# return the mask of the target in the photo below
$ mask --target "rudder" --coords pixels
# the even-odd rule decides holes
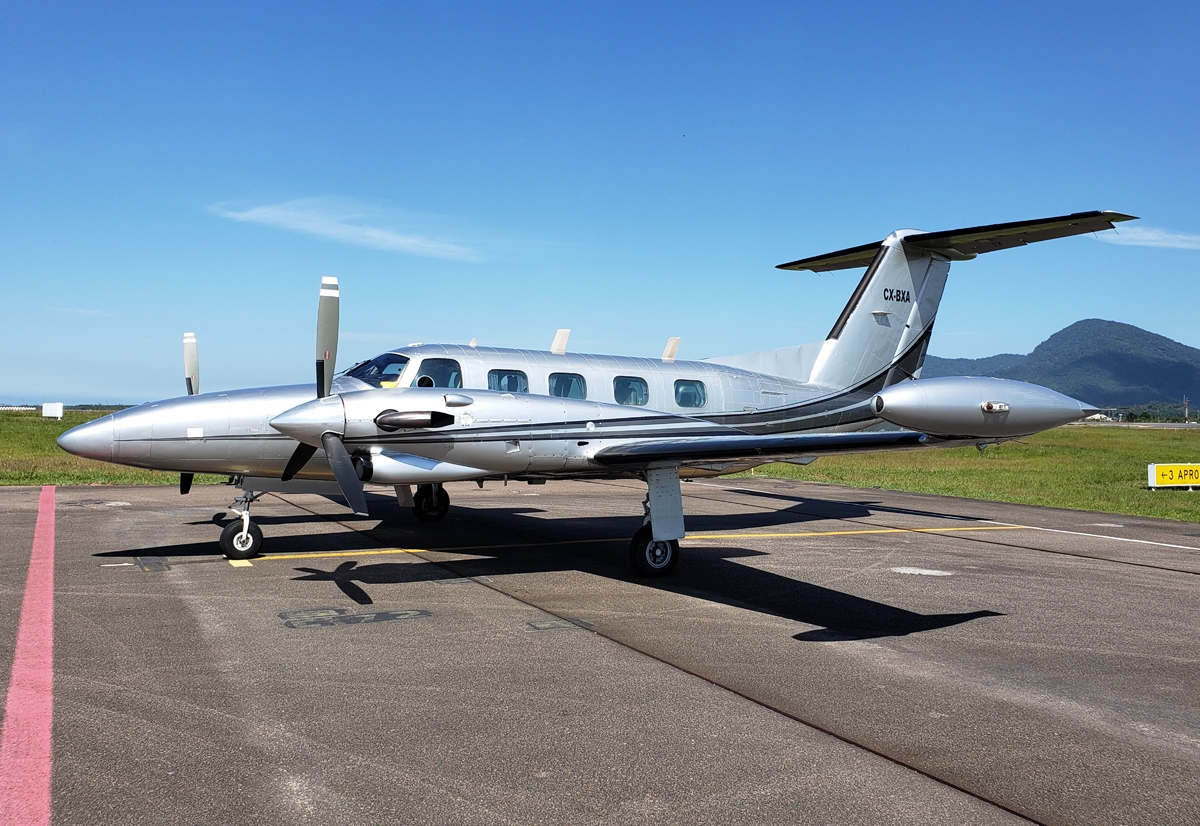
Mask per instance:
[[[903,242],[903,237],[916,231],[903,230],[892,233],[882,242],[862,279],[828,335],[813,366],[809,381],[824,386],[840,388],[855,386],[891,368],[903,367],[899,375],[889,375],[885,385],[907,378],[919,369],[945,285],[950,263],[946,256],[926,250],[908,247]]]

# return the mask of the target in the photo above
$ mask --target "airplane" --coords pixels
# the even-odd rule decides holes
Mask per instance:
[[[58,444],[71,454],[103,461],[180,473],[180,493],[187,494],[195,473],[226,474],[241,491],[218,544],[228,559],[250,559],[263,549],[263,533],[250,516],[252,502],[268,492],[340,494],[355,514],[368,515],[364,483],[388,486],[419,521],[437,522],[450,510],[446,482],[508,480],[540,484],[552,479],[636,478],[647,483],[643,524],[630,541],[630,563],[641,577],[663,577],[676,568],[685,531],[680,479],[736,473],[775,460],[805,464],[828,454],[1003,443],[1097,413],[1090,405],[1035,384],[985,377],[919,378],[951,263],[1030,243],[1103,230],[1136,217],[1110,211],[1093,212],[937,232],[898,229],[880,241],[778,265],[783,270],[821,272],[866,267],[865,273],[824,341],[698,361],[676,360],[679,338],[671,338],[660,359],[568,353],[569,330],[559,330],[549,351],[448,344],[415,344],[388,351],[336,374],[340,289],[337,278],[322,277],[318,306],[315,384],[255,388],[200,394],[196,338],[184,335],[184,363],[188,395],[128,408],[73,428],[59,437]]]

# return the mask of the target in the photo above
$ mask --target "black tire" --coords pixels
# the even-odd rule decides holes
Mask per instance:
[[[225,526],[222,532],[219,543],[221,549],[227,558],[241,560],[253,558],[260,553],[263,542],[263,535],[261,529],[254,521],[249,522],[246,539],[238,538],[242,531],[242,520],[238,518]]]
[[[450,497],[443,487],[437,487],[435,496],[433,485],[419,485],[414,495],[414,505],[412,509],[414,514],[418,520],[426,522],[434,522],[439,521],[446,516],[450,507]]]
[[[679,544],[677,540],[654,542],[651,525],[646,524],[634,534],[630,547],[630,558],[632,566],[637,574],[644,577],[662,577],[671,573],[678,562],[680,554]]]

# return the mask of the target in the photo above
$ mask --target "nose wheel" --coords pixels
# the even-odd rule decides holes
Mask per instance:
[[[445,517],[450,507],[450,497],[441,484],[419,485],[413,496],[414,504],[412,510],[418,520],[426,522],[433,522],[438,521]]]
[[[263,542],[263,535],[259,526],[250,520],[250,506],[261,494],[248,491],[244,495],[235,500],[231,510],[240,517],[226,525],[222,532],[219,542],[220,548],[228,559],[243,560],[253,558],[260,553]],[[240,510],[238,504],[243,506]]]

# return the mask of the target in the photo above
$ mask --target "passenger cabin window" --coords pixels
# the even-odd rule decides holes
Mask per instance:
[[[347,375],[360,380],[375,387],[386,388],[396,387],[400,375],[410,360],[407,356],[394,353],[385,353],[350,369]]]
[[[585,378],[581,375],[568,373],[552,373],[549,377],[549,390],[551,396],[574,399],[586,399],[587,395]]]
[[[648,386],[646,381],[640,377],[622,376],[617,376],[613,383],[615,400],[618,404],[645,406],[648,402]]]
[[[430,387],[459,388],[463,386],[461,369],[457,360],[438,358],[426,358],[419,366],[416,377],[412,383],[413,387]]]
[[[525,372],[517,370],[505,370],[495,369],[488,372],[488,390],[515,393],[528,393],[528,380]]]
[[[703,408],[707,402],[706,388],[703,382],[698,380],[685,380],[681,379],[674,382],[675,399],[677,406],[684,408]]]

